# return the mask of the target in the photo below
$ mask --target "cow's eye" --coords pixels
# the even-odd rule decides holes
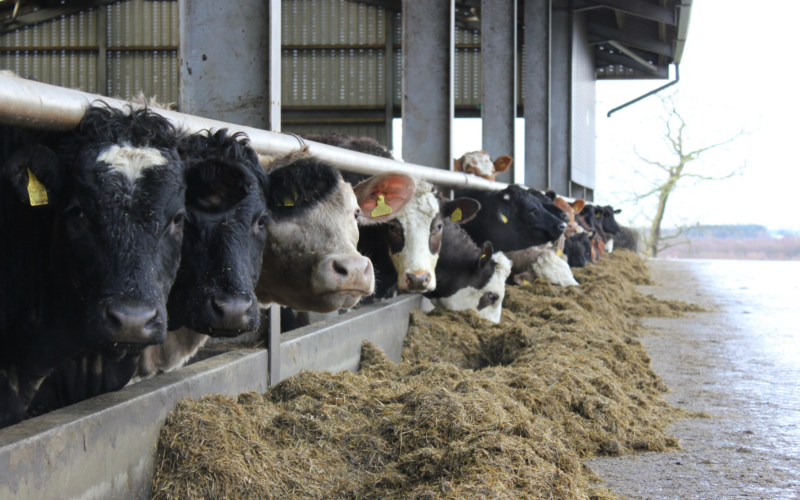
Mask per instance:
[[[257,224],[259,228],[263,228],[265,225],[268,219],[268,216],[265,214],[258,219]]]
[[[84,218],[84,213],[82,209],[78,206],[76,205],[71,205],[66,208],[65,213],[68,217]]]
[[[186,219],[185,210],[182,209],[178,211],[174,217],[172,222],[175,227],[181,227]]]
[[[354,212],[355,221],[356,220],[357,220],[361,213],[361,211],[360,209],[356,209]]]
[[[435,227],[433,231],[434,234],[436,234],[442,231],[443,227],[443,223],[438,223]]]

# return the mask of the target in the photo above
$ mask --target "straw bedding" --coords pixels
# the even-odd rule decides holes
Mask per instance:
[[[594,499],[617,498],[602,487],[581,459],[598,455],[618,455],[634,450],[665,451],[679,446],[664,429],[683,414],[660,398],[667,387],[650,368],[648,356],[636,338],[638,327],[632,318],[649,315],[676,317],[699,308],[683,303],[662,301],[636,293],[635,284],[650,283],[645,264],[631,253],[620,251],[575,275],[581,287],[560,288],[541,281],[522,288],[507,288],[502,322],[496,326],[470,311],[413,313],[401,363],[390,362],[376,346],[364,343],[359,374],[303,372],[281,383],[264,395],[245,393],[236,398],[216,396],[180,402],[162,429],[152,496],[157,499],[372,498],[402,499],[510,498]]]

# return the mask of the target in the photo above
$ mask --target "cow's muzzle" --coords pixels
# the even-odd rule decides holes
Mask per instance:
[[[163,307],[159,307],[152,303],[138,302],[122,302],[109,304],[104,311],[103,324],[106,335],[104,340],[112,344],[137,345],[147,345],[163,343],[166,338],[166,315]]]

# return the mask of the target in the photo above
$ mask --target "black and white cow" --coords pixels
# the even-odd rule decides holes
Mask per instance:
[[[4,144],[2,171],[2,212],[0,216],[2,311],[0,329],[0,390],[7,399],[3,403],[2,426],[18,421],[44,378],[62,361],[90,347],[122,352],[165,341],[167,324],[166,301],[180,262],[184,220],[184,165],[177,152],[178,133],[168,121],[145,110],[116,110],[103,106],[89,108],[76,130],[66,136],[57,147],[54,143]],[[20,132],[4,131],[6,137]]]
[[[601,228],[601,233],[604,243],[604,252],[612,252],[614,244],[614,236],[620,232],[620,227],[616,221],[614,215],[621,213],[621,209],[615,209],[610,206],[595,206],[595,226]]]
[[[440,255],[436,267],[437,285],[436,290],[424,293],[436,307],[451,310],[459,310],[472,309],[485,319],[498,323],[501,317],[503,300],[505,292],[505,283],[511,271],[511,261],[500,252],[494,252],[491,242],[486,242],[479,248],[461,226],[446,220],[444,224]]]
[[[437,285],[436,270],[445,219],[462,224],[472,219],[480,208],[479,204],[473,200],[465,198],[449,201],[438,196],[436,188],[425,180],[417,180],[414,194],[405,209],[392,220],[384,224],[359,227],[360,234],[358,248],[359,252],[371,258],[376,274],[376,297],[384,297],[390,289],[396,287],[402,291],[422,292],[434,290]],[[355,137],[339,133],[323,135],[306,135],[305,138],[318,142],[393,160],[391,153],[374,139],[366,137]],[[355,186],[364,177],[354,174],[342,174],[346,180]]]
[[[567,224],[563,219],[554,215],[544,207],[538,198],[521,186],[511,185],[503,190],[493,191],[466,190],[457,192],[457,196],[464,196],[477,200],[482,208],[473,219],[464,224],[464,228],[476,243],[481,244],[486,241],[491,241],[495,249],[505,252],[523,249],[557,240],[565,231]]]

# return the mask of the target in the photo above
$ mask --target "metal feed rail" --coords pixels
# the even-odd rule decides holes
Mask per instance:
[[[117,99],[64,88],[11,76],[0,72],[0,124],[20,126],[28,128],[66,131],[75,127],[83,116],[86,108],[93,102],[99,100],[119,109],[131,103]],[[471,188],[485,190],[498,190],[506,188],[508,184],[491,181],[472,175],[395,161],[309,141],[304,141],[309,147],[311,153],[343,171],[369,175],[375,175],[390,172],[404,172],[445,188],[458,189]],[[194,132],[206,129],[226,128],[247,133],[253,147],[259,154],[282,155],[297,150],[301,143],[295,136],[252,128],[160,109],[151,109],[187,131]]]

